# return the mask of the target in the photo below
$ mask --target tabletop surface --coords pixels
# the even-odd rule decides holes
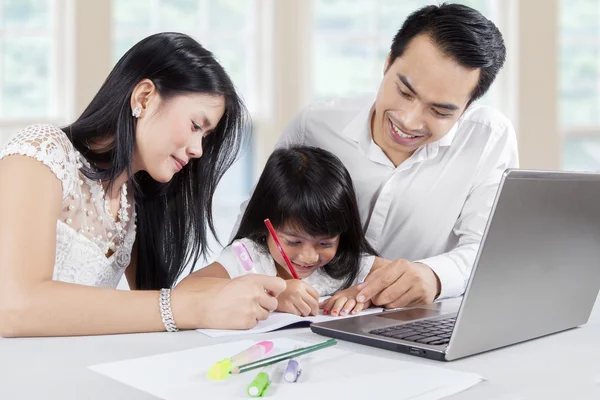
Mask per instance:
[[[0,399],[54,399],[69,400],[92,399],[109,399],[147,400],[155,397],[99,374],[86,367],[95,364],[151,355],[236,340],[287,337],[298,339],[314,338],[315,334],[307,328],[295,328],[259,335],[214,339],[194,331],[179,332],[81,337],[0,339]],[[487,380],[470,389],[448,398],[453,400],[564,399],[600,399],[600,300],[597,300],[589,322],[584,326],[524,343],[451,362],[439,362],[397,353],[398,359],[463,371],[474,372],[483,376]],[[383,350],[347,342],[339,341],[337,347],[367,354],[377,354]]]

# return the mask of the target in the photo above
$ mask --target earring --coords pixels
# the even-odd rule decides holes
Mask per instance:
[[[132,114],[132,116],[138,119],[141,114],[141,110],[139,106],[137,106],[133,109]]]

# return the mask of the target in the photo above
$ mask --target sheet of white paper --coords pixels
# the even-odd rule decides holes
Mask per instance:
[[[273,312],[267,320],[259,322],[254,328],[247,330],[230,330],[208,329],[198,329],[198,331],[210,337],[218,337],[239,336],[269,332],[291,325],[302,322],[322,322],[334,319],[353,317],[357,315],[339,316],[321,315],[310,317],[302,317],[291,314],[275,312]],[[359,315],[363,315],[381,312],[383,308],[370,308],[362,311]],[[319,297],[319,303],[320,303],[332,296]]]
[[[261,321],[253,328],[248,330],[229,330],[207,329],[198,329],[198,331],[208,336],[213,337],[241,336],[246,335],[270,332],[299,322],[322,322],[342,318],[355,317],[358,315],[336,316],[325,315],[321,314],[317,316],[307,317],[302,317],[286,313],[273,312],[267,320]],[[370,308],[362,311],[359,315],[363,315],[381,312],[383,308]]]
[[[435,400],[458,393],[480,382],[483,378],[476,374],[456,371],[399,360],[400,355],[392,352],[385,356],[364,355],[339,349],[335,346],[304,355],[298,359],[302,369],[298,382],[291,384],[283,381],[282,373],[286,365],[285,361],[278,364],[272,374],[272,383],[263,397],[290,399],[325,398],[386,398],[420,400]],[[252,371],[238,375],[232,375],[223,381],[211,381],[206,378],[206,372],[213,363],[243,350],[254,344],[254,341],[246,340],[147,357],[91,366],[92,370],[160,398],[169,400],[226,399],[247,399],[246,388],[260,370]],[[305,346],[313,343],[281,338],[273,340],[274,344],[273,354],[291,350],[297,345]]]

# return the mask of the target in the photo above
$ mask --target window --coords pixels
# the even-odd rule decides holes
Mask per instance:
[[[115,62],[133,45],[145,37],[157,32],[172,31],[184,33],[193,37],[206,48],[212,51],[225,68],[243,96],[247,106],[254,113],[259,111],[259,103],[257,86],[256,31],[255,24],[257,8],[257,0],[113,0],[113,54]]]
[[[60,61],[59,46],[60,27],[57,18],[61,0],[0,0],[0,145],[3,145],[10,135],[23,126],[34,122],[59,120],[64,112],[62,105],[64,92],[58,84],[63,81],[59,75],[58,61]]]
[[[436,2],[424,0],[314,0],[313,77],[313,96],[319,99],[349,96],[375,92],[379,86],[383,72],[384,65],[393,37],[409,14],[419,8]],[[496,17],[497,0],[472,0],[459,2],[475,8],[492,20]],[[491,93],[480,101],[490,102]]]
[[[560,123],[564,135],[563,152],[563,167],[568,170],[581,170],[596,171],[600,170],[600,0],[569,1],[561,0],[560,5],[559,37],[560,41],[559,57],[559,67],[560,81],[559,85]]]

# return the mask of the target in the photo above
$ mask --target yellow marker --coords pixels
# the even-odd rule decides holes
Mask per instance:
[[[207,375],[208,379],[213,380],[219,380],[223,379],[228,376],[233,368],[233,365],[230,358],[226,358],[212,365],[210,369],[208,370]]]
[[[261,359],[272,350],[274,344],[270,341],[262,341],[239,353],[229,358],[226,358],[213,364],[206,374],[209,380],[220,380],[226,378],[231,373],[232,369],[244,364],[255,362]]]

